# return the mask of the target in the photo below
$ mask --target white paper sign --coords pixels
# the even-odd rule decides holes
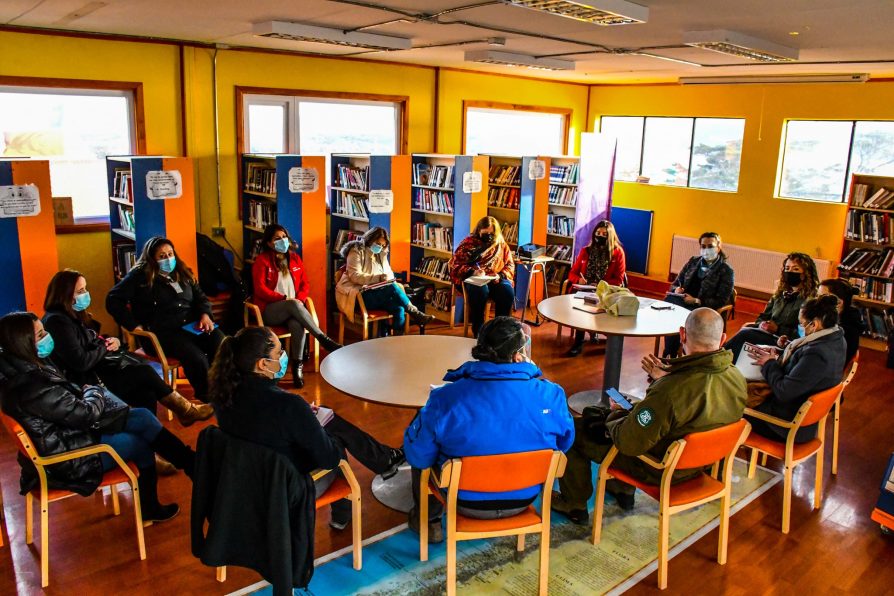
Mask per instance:
[[[482,188],[482,181],[483,179],[482,172],[475,170],[463,173],[463,193],[473,193],[480,192]]]
[[[149,171],[146,175],[146,180],[147,194],[149,199],[154,200],[174,199],[182,197],[182,180],[181,173],[177,170],[168,170],[164,171]]]
[[[391,213],[393,210],[393,192],[390,190],[370,190],[368,206],[370,213]]]
[[[533,160],[529,162],[528,174],[529,180],[539,180],[545,178],[546,174],[546,166],[545,161],[541,160]]]
[[[316,168],[293,167],[289,169],[288,176],[289,191],[293,193],[311,193],[317,191],[318,187],[318,172]]]
[[[0,218],[12,218],[26,216],[36,216],[41,212],[39,190],[37,186],[32,184],[27,185],[22,185],[0,186]]]

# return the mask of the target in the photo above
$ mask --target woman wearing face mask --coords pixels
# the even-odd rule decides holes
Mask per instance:
[[[384,310],[392,315],[392,334],[399,335],[404,332],[406,312],[410,315],[412,322],[418,325],[425,325],[435,318],[419,310],[410,301],[400,284],[396,282],[372,289],[364,290],[365,286],[395,279],[388,260],[388,250],[390,243],[387,231],[381,227],[373,227],[363,235],[361,239],[346,243],[341,250],[341,256],[346,260],[345,273],[341,277],[336,287],[336,299],[339,309],[353,322],[357,296],[362,292],[363,301],[368,309]]]
[[[665,300],[691,310],[700,307],[705,307],[717,310],[731,302],[734,288],[734,273],[732,267],[728,264],[726,255],[723,251],[720,235],[714,232],[705,232],[699,237],[700,255],[692,257],[681,269],[676,279],[671,285]],[[663,357],[677,357],[680,346],[679,336],[666,337]]]
[[[313,335],[324,349],[331,352],[343,346],[323,332],[315,322],[305,305],[310,289],[309,282],[303,262],[300,257],[292,248],[288,231],[278,223],[266,226],[262,239],[264,249],[257,257],[252,267],[253,301],[261,308],[264,324],[286,326],[291,334],[290,357],[294,387],[299,388],[304,387],[303,362],[306,330]]]
[[[177,504],[161,505],[158,500],[154,452],[192,476],[195,458],[194,452],[163,427],[151,412],[142,408],[128,408],[100,387],[78,385],[67,380],[47,358],[55,351],[53,338],[35,315],[29,312],[5,314],[0,320],[0,399],[3,411],[22,425],[40,455],[49,456],[99,444],[111,445],[124,460],[133,462],[139,469],[139,489],[143,520],[159,522],[173,518],[180,511]],[[87,496],[95,491],[104,473],[117,467],[110,455],[101,453],[48,466],[47,473],[49,488],[69,490]],[[35,468],[29,464],[22,466],[21,488],[24,493],[36,488],[39,482]]]
[[[805,401],[813,394],[831,388],[840,383],[845,360],[845,344],[844,333],[838,326],[838,299],[831,295],[806,300],[799,312],[798,320],[805,334],[790,342],[782,353],[772,348],[757,355],[748,354],[761,369],[761,373],[771,390],[770,396],[755,409],[772,416],[791,421]],[[753,432],[777,440],[784,440],[789,430],[749,417]],[[799,430],[795,439],[796,444],[815,438],[817,426],[813,425]]]
[[[487,299],[493,299],[495,306],[495,316],[507,316],[511,314],[515,298],[513,285],[515,266],[511,249],[504,239],[499,222],[493,216],[487,216],[478,221],[472,234],[464,239],[457,247],[448,265],[451,279],[457,291],[462,293],[464,280],[469,277],[486,275],[496,277],[493,281],[482,286],[467,284],[465,288],[469,303],[470,321],[473,333],[476,338],[483,323]]]
[[[819,296],[830,295],[838,298],[839,327],[843,330],[847,348],[845,358],[846,363],[851,361],[855,356],[859,348],[859,339],[866,327],[860,310],[852,305],[852,299],[860,291],[844,279],[833,278],[821,281],[818,290]]]
[[[220,428],[238,438],[264,445],[289,457],[299,472],[309,473],[317,469],[334,469],[348,450],[362,465],[390,479],[404,460],[403,451],[383,445],[358,428],[336,415],[322,427],[314,409],[299,396],[288,392],[276,386],[288,368],[288,357],[276,335],[268,327],[248,327],[225,339],[211,368],[209,396],[216,412]],[[351,520],[351,507],[347,499],[333,503],[330,526],[342,530]],[[316,495],[320,495],[332,484],[336,471],[316,481]]]
[[[740,355],[742,347],[746,342],[761,345],[776,345],[781,335],[790,338],[798,337],[798,313],[805,300],[816,296],[819,281],[815,265],[811,257],[803,253],[790,253],[785,259],[776,291],[754,323],[744,325],[739,332],[724,344],[724,348],[732,350],[735,362]]]
[[[145,245],[140,258],[131,271],[109,291],[106,300],[106,308],[116,322],[127,330],[144,329],[152,332],[157,336],[165,355],[179,360],[198,400],[206,401],[208,368],[224,335],[213,323],[210,303],[200,287],[193,271],[177,256],[173,243],[168,238],[152,237]],[[144,350],[151,351],[152,345],[140,338]],[[188,325],[199,334],[183,329]]]
[[[609,220],[603,220],[598,223],[593,231],[590,244],[580,251],[577,258],[568,275],[568,281],[572,284],[591,285],[595,286],[601,281],[618,286],[623,285],[626,271],[626,257],[613,225]],[[582,352],[584,336],[584,331],[576,331],[574,343],[567,356],[577,356]]]

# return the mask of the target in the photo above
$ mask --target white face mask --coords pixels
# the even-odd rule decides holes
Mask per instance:
[[[714,247],[707,248],[700,248],[701,257],[708,261],[712,261],[716,259],[719,252],[718,248]]]

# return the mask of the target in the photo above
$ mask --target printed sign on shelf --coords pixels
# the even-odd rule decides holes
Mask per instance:
[[[482,188],[482,183],[483,177],[482,172],[473,170],[463,174],[463,193],[473,193],[480,192]]]
[[[539,180],[545,178],[546,174],[546,166],[545,161],[541,160],[533,160],[529,162],[528,174],[529,180]]]
[[[160,171],[149,171],[146,175],[146,180],[147,194],[149,199],[154,200],[174,199],[182,197],[182,180],[181,173],[177,170],[164,170]]]
[[[371,190],[369,196],[369,200],[368,204],[370,213],[391,213],[393,210],[393,202],[394,204],[393,193],[391,190]]]
[[[311,193],[317,191],[318,187],[318,172],[316,168],[293,167],[289,169],[288,176],[289,191],[293,193]]]
[[[20,185],[0,186],[0,218],[11,218],[27,216],[35,216],[39,214],[41,210],[39,192],[38,186],[31,184],[26,185]]]

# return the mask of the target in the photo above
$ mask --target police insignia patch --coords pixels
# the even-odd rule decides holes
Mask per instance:
[[[649,408],[645,408],[639,412],[636,417],[638,423],[643,427],[648,427],[653,422],[654,418],[653,411]]]

